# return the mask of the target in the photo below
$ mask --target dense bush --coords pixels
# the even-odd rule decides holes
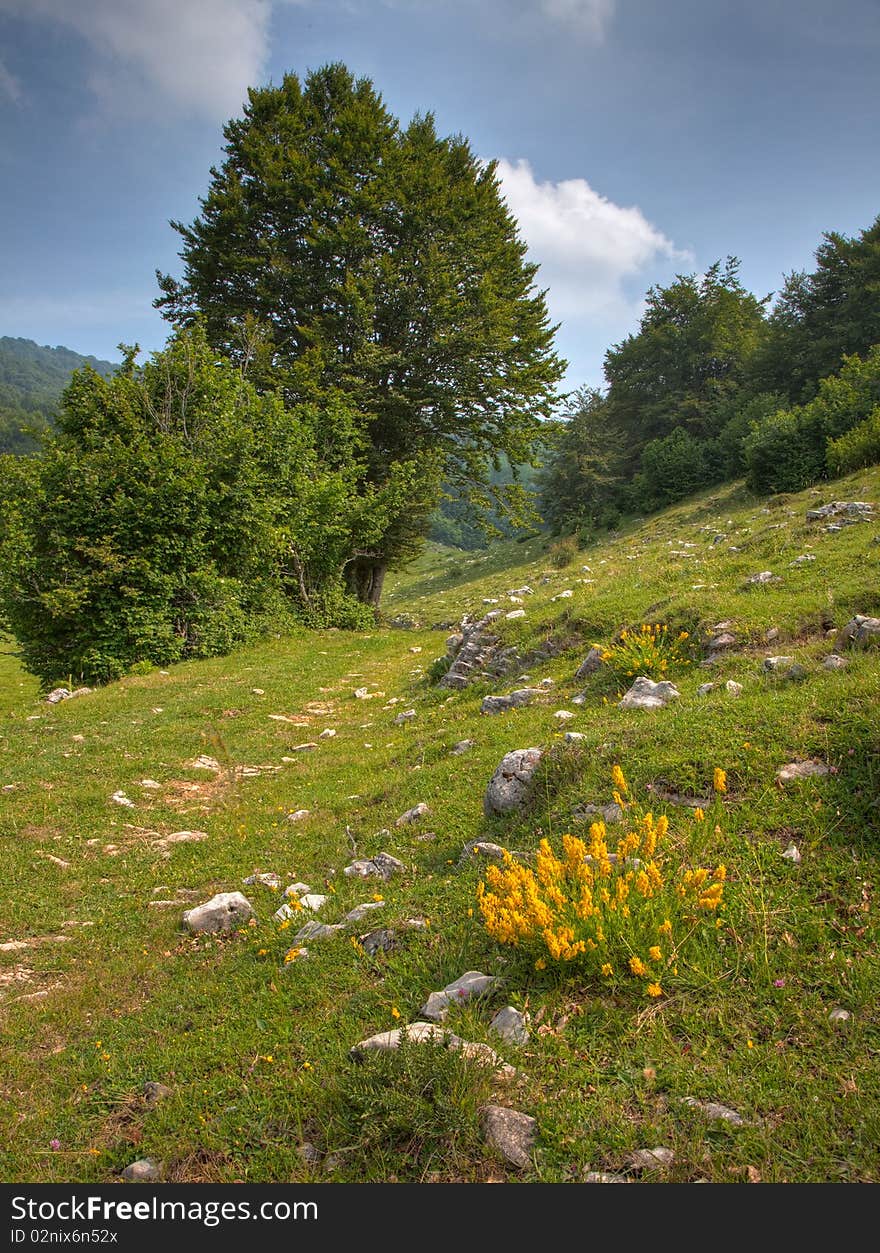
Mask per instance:
[[[370,611],[344,592],[345,565],[380,533],[407,494],[405,468],[382,495],[366,487],[357,458],[353,416],[342,405],[286,411],[277,396],[257,393],[236,368],[216,356],[198,327],[178,334],[140,370],[130,350],[118,375],[108,380],[89,369],[77,372],[65,395],[57,433],[39,458],[5,459],[0,506],[0,603],[4,624],[18,638],[24,663],[47,683],[70,676],[90,682],[115,678],[138,663],[166,664],[186,658],[219,654],[297,620],[313,625],[359,625]]]
[[[641,470],[635,477],[632,488],[633,503],[636,508],[648,510],[658,508],[685,498],[701,488],[713,477],[707,444],[679,427],[666,437],[652,441],[645,446],[641,460]]]
[[[841,475],[880,462],[880,406],[877,406],[866,420],[838,439],[829,442],[827,452],[827,460],[829,472],[834,475]]]
[[[798,491],[824,477],[840,463],[838,453],[833,450],[835,443],[866,421],[880,402],[880,345],[875,345],[864,359],[854,356],[845,358],[841,371],[820,381],[818,395],[807,405],[774,412],[755,425],[743,444],[749,487],[758,492]]]

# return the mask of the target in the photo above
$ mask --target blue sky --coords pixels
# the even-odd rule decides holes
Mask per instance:
[[[391,110],[404,120],[430,109],[442,133],[464,133],[481,156],[499,159],[504,191],[535,261],[559,332],[558,346],[570,363],[568,385],[601,384],[603,351],[637,327],[646,289],[735,253],[744,284],[760,296],[779,289],[784,272],[810,268],[823,229],[856,234],[880,213],[880,2],[874,0],[315,0],[0,0],[0,332],[116,360],[119,341],[160,348],[168,328],[153,308],[156,268],[178,272],[177,237],[167,222],[193,219],[212,164],[222,160],[222,123],[240,112],[247,88],[338,60],[373,80]]]

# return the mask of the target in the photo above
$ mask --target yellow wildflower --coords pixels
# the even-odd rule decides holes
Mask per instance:
[[[726,793],[727,789],[727,778],[726,771],[716,766],[713,773],[713,787],[715,791],[720,794]]]
[[[391,1009],[391,1016],[395,1019],[399,1019],[401,1015],[399,1010],[395,1005]]]
[[[657,983],[652,982],[647,985],[646,992],[649,997],[655,998],[660,997],[663,993],[662,987]]]
[[[614,787],[622,794],[627,794],[629,789],[626,779],[619,764],[615,764],[612,769],[611,777]]]
[[[632,956],[629,961],[629,966],[632,973],[637,976],[642,976],[648,974],[648,969],[638,956]]]
[[[601,970],[601,974],[606,977],[610,977],[613,973],[613,968],[611,964],[606,962],[602,965]]]
[[[659,946],[650,946],[648,953],[649,957],[653,962],[658,962],[662,960],[662,952]]]
[[[694,817],[695,821],[700,822],[705,821],[705,812],[701,807],[697,807],[694,812]]]

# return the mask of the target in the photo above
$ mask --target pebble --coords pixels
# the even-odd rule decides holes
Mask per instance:
[[[288,813],[285,820],[291,823],[296,823],[302,821],[310,816],[310,811],[306,809],[300,809],[289,813]]]
[[[162,1165],[150,1158],[143,1158],[130,1164],[122,1170],[121,1175],[124,1180],[131,1182],[157,1182],[162,1176]]]
[[[626,1160],[626,1165],[634,1171],[664,1169],[671,1167],[674,1162],[674,1151],[666,1147],[658,1147],[651,1149],[640,1149],[629,1154]]]
[[[532,1165],[531,1153],[537,1130],[536,1119],[519,1111],[498,1105],[486,1105],[482,1111],[482,1126],[486,1142],[501,1153],[509,1162],[521,1169],[525,1169]]]
[[[828,1016],[831,1023],[843,1023],[849,1021],[851,1018],[851,1013],[845,1009],[837,1007],[830,1011]]]
[[[794,864],[800,864],[802,857],[800,852],[796,845],[792,842],[788,846],[782,854],[783,858],[790,861]]]
[[[830,772],[830,768],[826,763],[814,760],[809,761],[793,762],[780,768],[776,775],[777,781],[781,784],[799,779],[817,776],[827,776]]]
[[[437,1022],[442,1021],[446,1018],[450,1005],[461,1004],[492,991],[500,984],[500,980],[477,971],[467,971],[466,973],[440,991],[432,992],[419,1012],[424,1018]]]
[[[390,879],[394,873],[402,872],[405,868],[403,862],[384,852],[380,852],[375,857],[367,859],[358,859],[343,869],[343,873],[348,877],[366,878],[371,877],[378,877],[386,881]]]
[[[496,1012],[489,1025],[489,1029],[508,1043],[520,1045],[528,1042],[529,1036],[526,1016],[513,1006],[507,1006]]]
[[[205,903],[184,912],[182,922],[193,933],[231,932],[256,915],[250,902],[239,892],[217,894]]]
[[[422,802],[407,811],[396,820],[395,826],[400,827],[413,824],[429,813],[429,809],[428,805]]]
[[[683,1103],[701,1112],[709,1119],[715,1121],[723,1121],[735,1126],[745,1125],[745,1121],[739,1113],[731,1108],[717,1102],[705,1101],[690,1096],[682,1097]]]

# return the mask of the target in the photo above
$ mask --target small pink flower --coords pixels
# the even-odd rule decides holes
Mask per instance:
[[[53,1138],[50,1142],[50,1148],[55,1151],[59,1150],[61,1147],[61,1143],[59,1139]]]
[[[774,986],[778,988],[784,987],[786,982],[784,978],[780,978],[775,980],[774,981]]]

